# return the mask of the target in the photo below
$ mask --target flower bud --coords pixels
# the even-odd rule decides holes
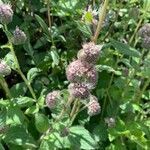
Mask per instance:
[[[139,35],[141,38],[150,37],[150,23],[146,23],[143,27],[141,27],[139,31]]]
[[[2,60],[0,60],[0,75],[2,75],[6,76],[10,74],[11,72],[11,68]]]
[[[78,52],[78,59],[83,60],[81,61],[85,61],[91,64],[97,63],[96,62],[99,56],[101,48],[103,47],[101,46],[95,45],[94,42],[91,42],[87,43],[82,46],[84,48]]]
[[[70,131],[69,132],[69,128],[66,128],[66,127],[62,129],[60,133],[61,138],[62,137],[64,137],[68,136]]]
[[[11,9],[11,5],[7,4],[1,4],[0,7],[0,23],[5,24],[7,24],[11,22],[12,20],[13,14],[13,10]]]
[[[75,82],[79,83],[81,82],[89,84],[95,86],[97,82],[98,76],[96,69],[91,65],[83,61],[79,60],[76,60],[71,63],[69,65],[66,70],[66,74],[67,78],[70,82]]]
[[[142,39],[142,47],[146,49],[150,49],[150,35],[148,38],[148,36]]]
[[[60,95],[60,91],[54,91],[49,93],[48,93],[46,97],[46,105],[51,109],[55,108],[55,107],[57,103],[57,101]]]
[[[24,44],[27,38],[25,33],[21,30],[20,31],[19,27],[16,27],[15,31],[13,33],[13,41],[14,45],[19,45]]]
[[[105,122],[108,126],[109,127],[114,127],[116,122],[114,118],[110,117],[111,118],[105,118]]]
[[[91,116],[93,116],[99,113],[100,113],[101,109],[100,105],[99,105],[97,97],[93,96],[95,95],[90,95],[90,100],[88,104],[88,114]]]
[[[75,98],[85,99],[88,98],[88,97],[90,93],[88,88],[85,84],[81,83],[71,83],[68,87],[69,92],[72,97]]]

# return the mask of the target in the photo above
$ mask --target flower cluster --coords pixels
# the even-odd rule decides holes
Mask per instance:
[[[88,113],[91,117],[92,116],[99,113],[100,111],[100,106],[96,97],[90,94],[90,91],[96,86],[98,79],[98,74],[95,68],[95,64],[99,56],[101,48],[101,46],[97,45],[94,44],[96,43],[90,42],[88,43],[83,44],[82,49],[79,51],[77,56],[78,58],[79,59],[75,60],[69,64],[66,70],[66,74],[68,81],[70,81],[71,82],[68,87],[69,92],[72,98],[85,99],[88,101]]]
[[[13,11],[11,7],[11,5],[7,4],[1,4],[0,7],[0,23],[8,25],[7,24],[11,22],[12,22],[13,15]],[[13,37],[12,41],[14,45],[19,45],[24,44],[27,38],[26,35],[23,31],[18,28],[20,27],[16,27],[15,31],[13,33]]]
[[[139,35],[142,39],[142,47],[148,49],[150,48],[150,23],[145,24],[143,27],[141,27],[139,31]]]
[[[13,15],[13,11],[11,7],[11,5],[7,4],[1,4],[0,7],[0,23],[5,24],[7,24],[11,22],[12,20]]]
[[[92,116],[98,114],[100,112],[101,108],[98,102],[98,100],[95,96],[91,95],[90,96],[90,100],[88,104],[88,112],[89,116]]]
[[[16,27],[15,31],[13,33],[13,41],[14,45],[19,45],[24,44],[27,38],[25,33],[21,30],[20,31],[19,27]]]
[[[0,61],[0,75],[5,76],[9,75],[11,72],[11,68],[7,65],[5,61],[1,60]]]
[[[58,100],[60,95],[60,91],[55,91],[48,93],[46,97],[46,105],[51,109],[55,108],[56,104],[57,104],[57,100]]]

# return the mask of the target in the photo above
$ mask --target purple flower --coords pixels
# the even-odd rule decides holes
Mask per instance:
[[[68,87],[70,95],[74,98],[79,98],[84,99],[88,98],[88,97],[90,93],[88,88],[85,84],[81,83],[71,83]]]
[[[7,24],[11,22],[13,17],[13,10],[11,9],[11,5],[7,4],[1,4],[0,7],[0,23],[5,24]]]
[[[97,97],[93,96],[95,95],[90,95],[90,100],[88,104],[88,114],[91,116],[93,116],[99,113],[100,113],[101,109],[101,108],[98,102]]]
[[[57,103],[57,101],[60,95],[60,91],[54,91],[49,93],[48,93],[46,97],[46,105],[51,109],[55,108],[55,107]]]
[[[0,60],[0,75],[2,75],[6,76],[10,74],[11,72],[11,68],[2,60]]]

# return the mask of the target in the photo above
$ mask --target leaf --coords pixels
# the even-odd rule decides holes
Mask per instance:
[[[37,106],[32,106],[28,108],[25,112],[25,114],[32,114],[32,115],[38,112],[39,111],[39,107],[36,105]]]
[[[111,39],[111,45],[119,52],[125,55],[131,56],[134,57],[140,57],[141,53],[140,55],[140,52],[139,52],[133,48],[132,48],[128,45],[124,43],[119,42],[113,39]]]
[[[6,116],[7,114],[6,110],[1,110],[0,113],[0,127],[3,127],[6,123]]]
[[[97,148],[97,144],[95,140],[91,135],[88,130],[87,131],[84,127],[80,126],[75,126],[70,128],[70,133],[71,133],[69,137],[71,144],[71,145],[77,149],[83,149],[88,150],[95,149]]]
[[[15,61],[14,57],[10,51],[4,58],[4,59],[9,66],[13,69],[16,70],[17,66],[17,65]]]
[[[54,66],[59,64],[59,56],[57,52],[55,51],[57,50],[53,50],[49,53],[51,53],[51,55],[53,62],[53,66]]]
[[[41,142],[39,150],[55,150],[56,146],[55,147],[54,142],[48,142],[50,141],[43,139],[45,140],[41,140],[43,141]]]
[[[93,35],[92,34],[91,30],[89,26],[80,22],[77,22],[77,26],[79,30],[83,33],[83,35],[89,38]]]
[[[0,150],[5,150],[5,149],[1,143],[0,144]]]
[[[40,133],[43,133],[47,131],[49,127],[49,123],[48,118],[43,114],[39,114],[39,113],[35,115],[35,125],[37,129]]]
[[[17,104],[19,107],[24,107],[31,106],[34,102],[35,100],[31,98],[27,97],[20,97],[18,98],[12,99],[13,103]]]
[[[122,74],[121,71],[117,71],[112,68],[111,66],[105,65],[98,65],[97,64],[96,69],[101,72],[105,70],[106,71],[109,73],[111,72],[115,74],[116,75],[121,75]]]
[[[11,88],[10,90],[12,97],[15,97],[24,96],[27,90],[27,87],[25,83],[23,81],[22,83],[18,83]]]
[[[28,146],[33,147],[35,148],[36,146],[34,141],[30,134],[28,133],[26,129],[21,126],[14,126],[10,128],[8,129],[10,130],[8,130],[4,139],[5,142],[8,143],[12,143],[18,145]]]
[[[16,106],[14,107],[10,106],[8,109],[7,116],[7,122],[6,120],[7,124],[12,124],[17,125],[15,124],[19,125],[17,124],[23,124],[23,123],[25,119],[25,117],[22,111]]]
[[[47,25],[44,21],[40,16],[35,14],[35,17],[38,22],[43,30],[48,36],[50,32],[48,29],[48,26]]]
[[[32,82],[37,75],[39,75],[40,69],[36,68],[32,68],[28,71],[27,76],[27,78],[30,83]]]

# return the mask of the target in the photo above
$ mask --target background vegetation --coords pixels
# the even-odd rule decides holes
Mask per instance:
[[[12,22],[8,24],[8,33],[2,24],[0,26],[0,58],[5,60],[12,70],[10,75],[4,77],[10,90],[11,98],[9,98],[8,93],[3,90],[3,80],[0,89],[0,150],[8,149],[13,150],[31,150],[37,149],[42,150],[65,149],[76,149],[125,150],[136,150],[149,149],[150,145],[150,121],[149,117],[150,109],[150,92],[149,88],[150,76],[150,57],[149,50],[142,47],[142,40],[139,38],[138,31],[144,24],[149,22],[150,16],[149,7],[150,9],[150,0],[112,0],[108,2],[107,11],[103,25],[97,40],[97,44],[103,45],[99,59],[97,62],[96,67],[99,73],[99,78],[97,86],[92,92],[98,98],[101,108],[101,112],[97,115],[90,117],[85,109],[78,113],[75,119],[70,126],[65,126],[68,122],[67,112],[58,121],[56,119],[63,107],[61,107],[52,112],[45,104],[45,96],[50,92],[54,90],[61,90],[62,97],[64,105],[68,98],[67,88],[69,83],[66,78],[65,70],[69,63],[76,58],[78,50],[82,49],[82,44],[91,41],[96,29],[96,25],[92,22],[98,19],[98,12],[94,17],[91,11],[88,11],[89,6],[96,11],[100,11],[103,6],[103,0],[21,0],[0,0],[0,3],[11,3],[14,13]],[[12,53],[12,47],[7,43],[12,33],[18,25],[27,35],[26,44],[13,46],[22,71],[35,92],[36,98],[29,91],[26,84],[20,75],[20,71],[17,70],[15,59]]]

